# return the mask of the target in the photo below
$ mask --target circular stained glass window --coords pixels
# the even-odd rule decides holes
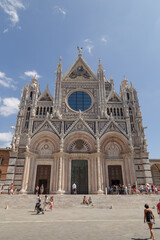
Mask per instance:
[[[69,96],[68,101],[68,103],[70,107],[71,108],[76,111],[80,111],[78,110],[84,111],[88,109],[91,105],[91,97],[85,92],[82,91],[78,91],[73,93]]]

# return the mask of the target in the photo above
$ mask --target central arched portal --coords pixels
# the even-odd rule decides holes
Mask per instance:
[[[88,194],[88,161],[86,160],[72,160],[71,163],[71,190],[74,182],[77,186],[77,194]],[[71,191],[73,191],[72,189]]]

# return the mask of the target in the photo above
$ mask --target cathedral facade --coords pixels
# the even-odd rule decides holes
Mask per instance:
[[[77,192],[84,194],[91,193],[96,194],[104,193],[106,186],[110,186],[116,184],[134,184],[139,185],[148,183],[152,184],[152,178],[150,165],[148,157],[147,146],[139,103],[136,89],[124,78],[121,84],[119,95],[114,91],[114,82],[112,78],[108,81],[104,73],[100,59],[98,66],[97,74],[95,74],[83,58],[80,49],[78,57],[65,74],[62,73],[62,64],[60,59],[57,66],[54,99],[47,86],[45,91],[41,93],[38,81],[35,75],[30,85],[29,83],[23,88],[17,118],[17,122],[12,142],[12,146],[6,180],[9,185],[12,181],[16,188],[22,192],[30,193],[34,193],[37,185],[44,185],[46,193],[72,193],[72,184],[76,182],[77,188]]]

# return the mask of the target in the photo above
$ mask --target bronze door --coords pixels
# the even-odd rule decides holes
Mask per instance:
[[[77,193],[80,194],[88,194],[88,161],[86,160],[72,160],[71,165],[71,190],[74,182],[77,186]],[[72,192],[73,194],[73,189]]]
[[[116,185],[118,185],[123,184],[122,175],[122,169],[120,165],[112,165],[108,166],[109,182],[109,186]]]
[[[51,169],[51,165],[38,165],[37,168],[36,187],[38,184],[39,188],[40,188],[43,183],[44,186],[44,194],[48,194],[49,193],[50,185],[50,177]]]

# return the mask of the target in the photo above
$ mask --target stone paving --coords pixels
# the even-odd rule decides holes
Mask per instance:
[[[100,240],[105,239],[110,240],[144,240],[149,239],[149,232],[147,224],[143,224],[143,213],[144,209],[142,203],[150,202],[150,206],[154,207],[160,197],[155,195],[149,196],[100,196],[96,195],[92,196],[95,202],[100,201],[104,204],[92,207],[84,206],[78,202],[83,196],[55,196],[55,201],[58,201],[66,199],[72,204],[67,207],[57,203],[56,202],[52,212],[48,208],[44,215],[38,215],[33,211],[35,199],[35,196],[21,196],[0,196],[0,239],[3,240],[29,240],[33,239],[42,240],[49,239],[64,240],[69,239],[78,240],[82,239],[87,240]],[[156,223],[154,226],[154,231],[156,240],[160,240],[160,220],[155,208],[153,210],[156,219]],[[4,200],[8,201],[9,207],[8,209],[4,209]],[[19,206],[18,199],[21,199],[21,206]],[[107,208],[105,204],[105,201],[109,203]],[[10,201],[14,202],[14,206],[11,205]],[[108,207],[112,205],[112,210]],[[26,205],[28,200],[28,208]]]

